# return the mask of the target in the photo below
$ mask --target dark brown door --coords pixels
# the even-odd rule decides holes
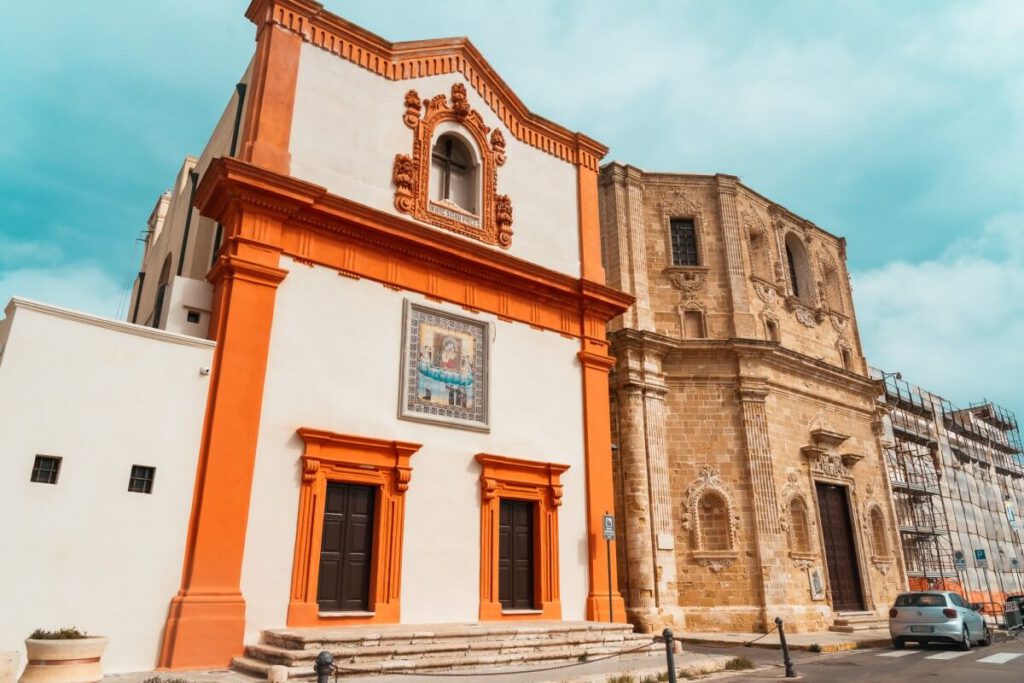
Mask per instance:
[[[373,487],[347,484],[327,484],[317,600],[321,611],[369,611],[369,579],[372,556],[372,537],[375,491]]]
[[[533,590],[534,569],[533,564],[533,504],[528,502],[503,500],[500,504],[499,535],[499,599],[503,609],[534,609]]]
[[[864,609],[859,568],[853,537],[853,528],[848,503],[846,488],[829,484],[817,483],[816,488],[820,518],[822,526],[825,547],[824,552],[828,570],[833,609],[837,611],[858,611]]]

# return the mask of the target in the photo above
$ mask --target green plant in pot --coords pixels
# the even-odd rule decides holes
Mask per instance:
[[[37,628],[25,641],[27,654],[27,666],[19,679],[19,683],[96,683],[102,679],[101,658],[108,642],[106,637],[91,636],[73,627],[49,631]]]

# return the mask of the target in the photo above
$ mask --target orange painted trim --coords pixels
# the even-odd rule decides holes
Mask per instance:
[[[365,277],[396,289],[420,292],[424,295],[573,337],[591,336],[604,352],[604,322],[626,311],[634,298],[595,282],[574,278],[536,265],[494,249],[328,193],[323,187],[261,169],[228,157],[213,161],[197,190],[196,205],[204,216],[219,220],[242,207],[262,211],[279,221],[279,233],[251,228],[245,235],[253,240],[270,242],[301,263],[324,265],[350,277]]]
[[[181,589],[171,601],[159,659],[160,668],[177,669],[227,666],[243,649],[246,604],[239,590],[268,351],[277,287],[288,273],[276,267],[280,252],[263,245],[252,245],[236,239],[227,244],[209,278],[213,282],[216,315],[210,326],[218,340],[214,353],[183,566]],[[227,225],[232,233],[247,232],[255,222],[273,231],[267,219],[236,210]]]
[[[516,139],[573,164],[591,164],[597,170],[597,161],[607,154],[607,148],[589,137],[576,133],[531,112],[466,37],[392,43],[325,10],[321,4],[312,0],[252,0],[245,16],[258,26],[274,25],[291,32],[307,42],[389,80],[403,80],[458,72],[463,74],[468,84],[478,93]]]
[[[512,206],[510,196],[497,194],[497,168],[505,163],[505,141],[500,131],[495,129],[488,138],[489,129],[478,112],[469,106],[464,85],[456,82],[451,89],[451,104],[443,93],[422,102],[416,90],[410,90],[405,97],[406,111],[402,121],[413,131],[413,146],[411,155],[397,154],[394,161],[392,182],[395,186],[395,206],[398,211],[409,214],[421,221],[493,245],[509,249],[512,239]],[[456,123],[471,136],[480,155],[480,206],[477,214],[469,214],[447,206],[441,208],[469,220],[476,219],[476,226],[436,211],[439,206],[429,195],[429,180],[436,129],[441,124],[450,121]]]
[[[273,171],[285,174],[290,173],[290,138],[302,38],[273,24],[258,29],[254,67],[242,135],[240,158]]]
[[[584,442],[586,470],[588,554],[589,589],[586,605],[587,620],[626,622],[625,603],[618,590],[617,567],[614,558],[609,567],[603,534],[603,515],[615,511],[613,485],[609,388],[609,372],[615,361],[604,352],[607,345],[602,331],[599,338],[588,336],[583,338],[578,356],[582,369]],[[616,541],[611,541],[611,557],[616,558]],[[594,319],[590,319],[588,329],[595,330]],[[611,594],[612,615],[609,614],[609,590]]]
[[[580,165],[577,169],[577,190],[581,275],[583,279],[601,283],[606,282],[602,259],[598,196],[597,170]]]
[[[481,467],[481,545],[480,606],[479,619],[484,620],[561,620],[558,552],[559,548],[557,508],[561,505],[563,490],[559,477],[569,468],[565,465],[517,459],[481,453],[475,456]],[[499,598],[499,527],[500,503],[503,498],[534,502],[534,528],[536,532],[534,540],[534,596],[537,614],[503,613]]]
[[[411,478],[410,457],[421,448],[420,444],[341,434],[301,427],[297,432],[305,443],[290,597],[287,618],[288,627],[337,626],[376,623],[398,623],[400,618],[401,578],[405,497]],[[368,485],[376,487],[372,558],[370,574],[370,616],[325,616],[320,613],[317,598],[320,556],[327,484],[336,482]]]

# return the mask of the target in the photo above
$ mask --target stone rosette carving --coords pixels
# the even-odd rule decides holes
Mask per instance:
[[[452,85],[449,96],[440,94],[423,101],[416,90],[405,93],[403,123],[413,131],[412,154],[396,153],[391,179],[395,187],[394,204],[398,211],[429,224],[506,249],[511,247],[513,215],[511,197],[497,194],[497,169],[506,162],[506,141],[500,130],[488,128],[480,114],[470,105],[465,84],[457,82]],[[477,213],[471,213],[450,202],[434,201],[428,195],[432,148],[438,126],[446,122],[454,122],[480,153],[480,164],[477,175],[480,186],[480,206]]]

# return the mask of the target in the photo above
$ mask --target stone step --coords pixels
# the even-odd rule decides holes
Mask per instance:
[[[634,633],[630,625],[587,622],[548,622],[543,625],[480,625],[476,624],[429,626],[381,626],[377,628],[357,627],[330,629],[271,629],[263,632],[263,639],[266,643],[290,650],[305,649],[320,651],[331,645],[344,645],[363,646],[390,643],[408,645],[427,642],[437,642],[447,639],[464,639],[505,641],[511,639],[534,639],[538,638],[559,639],[571,634],[596,633],[628,635]]]
[[[846,614],[840,613],[834,620],[834,625],[843,626],[861,623],[866,623],[887,622],[887,617],[878,615],[873,613],[868,613]]]
[[[395,671],[435,670],[542,662],[574,662],[580,658],[616,654],[650,645],[649,651],[656,655],[661,650],[653,644],[653,636],[633,633],[630,625],[587,622],[522,622],[512,624],[502,623],[451,624],[416,626],[393,625],[323,629],[274,629],[263,632],[263,643],[247,646],[244,656],[234,659],[235,669],[263,676],[274,665],[287,667],[290,678],[314,677],[313,660],[323,649],[331,652],[338,667],[350,674],[368,674]]]
[[[615,654],[640,646],[632,643],[626,644],[620,643],[616,646],[591,644],[583,646],[537,649],[520,652],[499,654],[488,652],[425,658],[390,658],[371,660],[359,659],[353,662],[335,662],[343,674],[382,674],[394,671],[426,671],[537,663],[550,664],[576,662],[582,655],[591,658]],[[232,665],[236,670],[266,677],[272,663],[249,656],[234,658]],[[311,662],[302,662],[288,668],[288,678],[314,678],[315,672]],[[651,646],[649,655],[655,657],[661,656],[662,652],[658,646]],[[640,652],[633,656],[644,654]]]
[[[452,653],[466,654],[495,652],[501,654],[598,645],[613,646],[625,649],[652,641],[651,637],[638,634],[625,635],[616,633],[587,632],[570,634],[560,638],[520,638],[476,640],[457,638],[446,638],[433,641],[418,641],[410,644],[389,642],[373,645],[326,644],[323,649],[330,651],[336,662],[347,661],[372,661],[389,658],[428,658],[448,656]],[[290,666],[310,665],[321,649],[288,649],[265,643],[246,646],[246,656],[270,663]]]

